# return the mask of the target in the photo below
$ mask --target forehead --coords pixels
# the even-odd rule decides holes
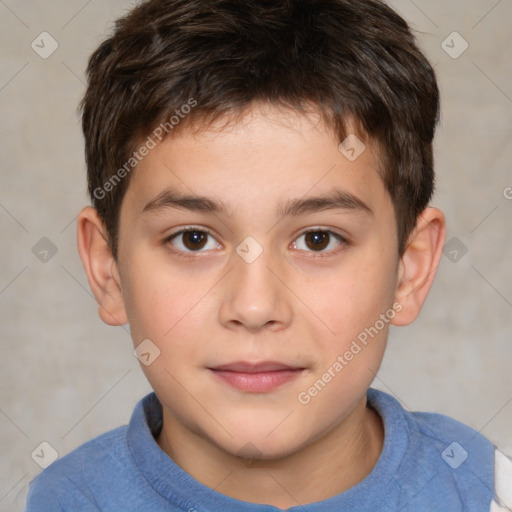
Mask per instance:
[[[135,209],[139,214],[165,204],[165,197],[178,192],[181,196],[211,198],[218,210],[227,213],[242,209],[256,208],[261,211],[272,207],[276,214],[291,206],[287,199],[334,195],[345,195],[346,206],[352,201],[353,210],[371,210],[385,206],[387,195],[378,170],[379,163],[373,143],[353,133],[343,145],[316,113],[305,115],[292,110],[255,106],[236,119],[221,119],[203,129],[193,126],[165,139],[147,154],[134,171],[125,199],[131,209]]]

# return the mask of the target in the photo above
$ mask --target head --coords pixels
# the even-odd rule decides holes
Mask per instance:
[[[290,0],[281,2],[224,0],[171,0],[144,2],[117,23],[114,32],[91,57],[88,68],[88,87],[82,103],[89,190],[94,208],[85,208],[78,220],[79,250],[103,320],[113,326],[129,322],[135,347],[149,339],[152,353],[159,355],[143,370],[163,403],[166,419],[233,454],[249,443],[271,459],[294,452],[339,425],[360,403],[382,361],[389,325],[406,325],[416,318],[431,285],[444,240],[444,218],[438,210],[427,207],[434,189],[432,144],[439,106],[436,78],[404,20],[383,3],[375,0]],[[224,381],[223,365],[244,361],[253,364],[272,361],[294,368],[294,377],[271,390],[242,390]],[[291,407],[294,411],[284,429],[273,431]]]

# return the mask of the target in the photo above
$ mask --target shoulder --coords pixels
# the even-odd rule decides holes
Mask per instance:
[[[123,426],[103,434],[82,445],[56,461],[42,472],[31,482],[27,499],[26,512],[43,512],[47,510],[58,511],[77,509],[86,511],[91,510],[98,510],[95,497],[89,490],[100,483],[109,481],[111,488],[113,482],[112,475],[122,476],[130,467],[130,455],[127,447],[126,436],[127,426]]]
[[[484,436],[470,427],[452,418],[436,413],[415,412],[406,414],[411,434],[410,442],[413,450],[419,452],[429,462],[429,466],[436,469],[458,492],[461,497],[470,496],[485,496],[486,501],[491,497],[494,483],[495,446]]]
[[[56,461],[39,475],[37,478],[41,478],[55,476],[61,473],[68,475],[95,473],[105,470],[111,470],[124,463],[128,456],[128,452],[126,444],[126,438],[127,426],[122,426],[101,435],[85,443]]]
[[[412,412],[405,409],[396,399],[380,391],[372,390],[368,395],[369,403],[374,405],[383,417],[385,425],[390,425],[395,433],[395,442],[403,446],[403,456],[395,480],[396,486],[400,487],[403,503],[410,504],[404,510],[414,510],[413,503],[418,511],[429,502],[443,504],[443,510],[488,511],[494,495],[495,463],[495,446],[479,432],[456,420],[441,414],[424,412]]]
[[[406,412],[405,415],[411,436],[411,442],[416,449],[425,446],[435,450],[433,460],[444,468],[449,468],[451,474],[457,475],[455,470],[462,469],[458,474],[469,473],[475,473],[488,480],[493,478],[494,468],[494,455],[495,447],[487,438],[472,428],[452,418],[438,413],[416,412]]]
[[[408,437],[409,442],[421,445],[427,445],[431,448],[436,447],[443,450],[439,453],[441,459],[445,461],[450,467],[464,463],[470,457],[466,447],[472,450],[474,457],[492,455],[494,447],[484,436],[472,428],[452,418],[442,414],[427,412],[415,412],[407,410],[397,399],[386,393],[375,389],[370,389],[368,395],[368,403],[375,407],[382,416],[386,425],[400,425],[400,433]],[[457,461],[450,461],[453,452],[453,457],[457,456]]]

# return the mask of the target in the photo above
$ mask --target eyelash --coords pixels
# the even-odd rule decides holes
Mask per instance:
[[[342,249],[349,244],[349,241],[341,235],[332,231],[328,228],[317,227],[313,229],[309,229],[300,233],[293,243],[301,237],[310,233],[325,233],[336,238],[340,242],[341,246],[334,250],[326,251],[306,251],[299,249],[301,251],[311,253],[310,258],[321,258],[337,254]],[[170,245],[173,253],[185,258],[196,258],[195,254],[207,252],[202,250],[194,251],[182,251],[172,246],[171,242],[184,233],[192,231],[196,231],[205,234],[210,237],[215,238],[211,231],[206,228],[197,226],[187,226],[172,234],[165,238],[164,243],[166,245]]]

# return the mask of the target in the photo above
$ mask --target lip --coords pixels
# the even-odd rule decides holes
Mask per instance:
[[[253,363],[240,361],[208,368],[214,375],[225,383],[236,389],[247,392],[257,393],[270,392],[298,377],[305,368],[292,366],[277,362],[270,361],[257,363]]]

